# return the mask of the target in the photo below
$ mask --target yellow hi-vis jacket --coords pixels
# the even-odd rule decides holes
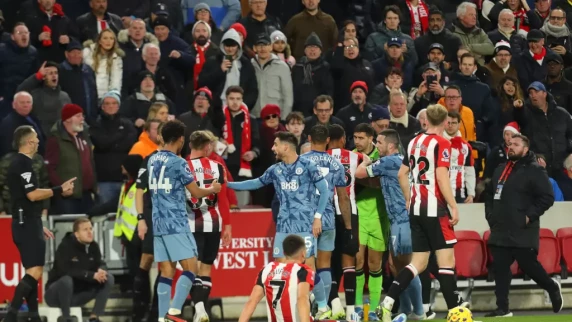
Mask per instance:
[[[130,242],[132,239],[138,222],[137,217],[137,213],[135,200],[136,192],[136,185],[134,182],[126,194],[125,192],[125,184],[122,185],[120,198],[114,228],[114,237],[121,237],[123,234]]]

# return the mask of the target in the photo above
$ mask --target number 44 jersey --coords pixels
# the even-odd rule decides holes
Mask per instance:
[[[264,267],[257,276],[256,284],[262,287],[264,292],[269,322],[294,322],[299,321],[297,310],[298,284],[302,283],[309,283],[310,291],[313,290],[315,274],[309,267],[304,264],[271,262]]]

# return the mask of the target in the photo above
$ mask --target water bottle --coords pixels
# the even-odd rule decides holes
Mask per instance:
[[[363,310],[364,314],[363,315],[364,321],[368,321],[368,316],[370,308],[370,303],[369,298],[366,298],[364,301]]]

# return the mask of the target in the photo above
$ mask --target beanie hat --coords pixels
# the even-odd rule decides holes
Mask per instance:
[[[212,35],[212,30],[210,25],[206,22],[201,20],[197,20],[194,24],[192,28],[191,34],[194,35],[195,29],[199,24],[201,24],[205,25],[209,35],[209,39]]]
[[[109,91],[102,96],[100,103],[103,104],[103,102],[105,99],[106,98],[112,98],[116,100],[118,104],[121,104],[121,95],[118,91],[114,90],[110,90],[112,91]]]
[[[131,154],[133,155],[129,155],[125,156],[121,165],[122,165],[130,176],[132,178],[137,178],[139,169],[143,160],[142,156],[137,154]]]
[[[500,41],[496,43],[494,50],[494,56],[496,56],[500,50],[505,50],[512,54],[511,47],[509,43],[505,41]]]
[[[243,39],[246,39],[247,37],[247,32],[245,28],[242,24],[237,22],[237,23],[232,24],[229,29],[233,29],[243,36]]]
[[[61,118],[62,122],[63,122],[78,114],[83,113],[83,110],[79,105],[75,104],[67,104],[63,106],[61,113]]]
[[[275,30],[277,31],[272,32],[270,36],[270,38],[273,45],[276,41],[283,41],[286,43],[287,43],[287,39],[284,33],[283,33],[279,30]]]
[[[316,46],[322,49],[323,47],[322,43],[318,35],[314,32],[312,32],[308,37],[306,40],[304,47],[311,46]]]
[[[263,119],[268,116],[273,114],[278,115],[278,118],[280,118],[281,111],[279,106],[274,104],[266,104],[262,109],[260,113],[260,117]]]
[[[373,108],[372,111],[372,121],[383,120],[390,120],[390,114],[387,106],[375,106],[374,110]]]
[[[157,16],[155,20],[151,23],[153,29],[154,28],[157,26],[165,26],[170,29],[171,27],[168,17],[162,16]]]
[[[201,3],[199,3],[196,5],[195,6],[193,10],[194,10],[194,14],[196,15],[198,11],[202,10],[206,10],[210,12],[212,15],[212,13],[211,9],[209,5],[203,2]]]
[[[146,70],[139,72],[139,74],[137,76],[137,81],[138,79],[137,86],[139,89],[141,85],[141,83],[144,79],[148,77],[152,79],[155,83],[155,77],[153,73],[148,70]]]
[[[520,128],[517,122],[510,122],[504,127],[503,132],[505,131],[509,131],[513,133],[514,134],[519,134],[520,132]]]
[[[368,91],[368,87],[367,84],[363,81],[356,81],[354,82],[353,82],[350,88],[350,94],[357,88],[361,88],[367,95]]]
[[[196,99],[196,97],[201,96],[206,97],[206,98],[209,102],[210,105],[212,105],[212,93],[208,87],[201,87],[194,92],[194,99]]]

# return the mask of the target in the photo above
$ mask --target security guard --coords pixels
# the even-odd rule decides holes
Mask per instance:
[[[53,238],[53,234],[43,224],[41,216],[43,205],[43,200],[56,196],[70,196],[73,192],[75,178],[70,179],[59,186],[48,189],[39,189],[38,180],[32,166],[32,159],[37,152],[39,143],[38,136],[32,126],[20,126],[15,130],[13,138],[13,148],[18,151],[18,155],[14,157],[8,171],[7,182],[8,187],[12,194],[12,204],[10,209],[12,216],[12,230],[13,240],[17,247],[26,273],[16,288],[13,299],[9,306],[4,322],[16,322],[18,312],[25,297],[32,321],[40,321],[38,313],[38,281],[42,276],[45,257],[46,238]]]

